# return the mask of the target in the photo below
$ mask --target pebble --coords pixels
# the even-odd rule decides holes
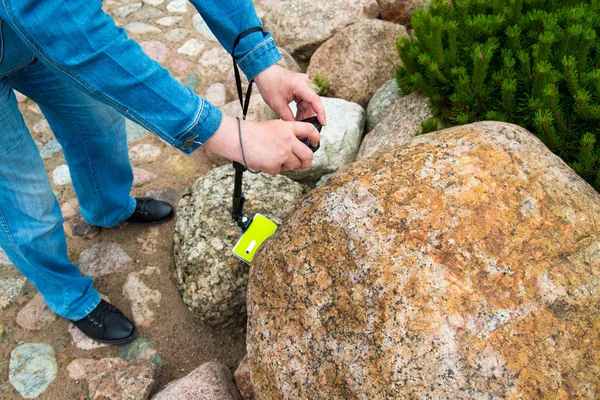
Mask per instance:
[[[106,347],[109,345],[97,342],[91,339],[86,336],[73,324],[69,322],[68,330],[73,342],[77,348],[84,350],[93,350],[104,347]]]
[[[53,171],[52,176],[55,185],[64,185],[69,184],[72,182],[70,174],[70,172],[67,165],[65,164],[59,166]]]
[[[251,376],[251,372],[249,366],[247,356],[245,356],[234,373],[233,376],[237,387],[244,400],[255,400],[256,398],[254,390],[254,387]]]
[[[45,328],[57,319],[57,317],[47,306],[41,294],[38,292],[29,303],[26,304],[18,313],[16,319],[17,324],[21,327],[28,330],[41,330]]]
[[[188,87],[190,89],[195,92],[196,91],[199,84],[199,77],[198,75],[194,73],[189,76],[184,84],[184,86]]]
[[[42,119],[36,123],[32,126],[32,133],[40,135],[47,134],[51,133],[51,129],[46,119]]]
[[[215,70],[220,73],[228,72],[231,67],[232,62],[229,53],[221,48],[214,48],[205,52],[204,52],[198,62],[203,67],[207,69],[206,73],[211,73],[210,69]]]
[[[131,33],[137,34],[156,33],[162,33],[161,29],[155,26],[149,24],[138,22],[131,22],[124,27],[124,28]]]
[[[142,48],[151,58],[160,63],[162,63],[166,60],[169,55],[170,51],[165,44],[159,41],[144,41],[139,43]]]
[[[94,399],[113,399],[144,400],[148,398],[154,383],[155,364],[147,360],[125,360],[118,358],[104,358],[99,360],[85,359],[78,359],[74,360],[68,365],[67,369],[70,379],[79,380],[83,379],[87,380],[88,386],[89,398]]]
[[[124,346],[121,352],[120,357],[125,360],[130,359],[143,359],[151,361],[156,367],[155,377],[159,376],[162,365],[162,360],[155,348],[148,338],[139,338]]]
[[[145,128],[130,120],[126,118],[126,125],[127,139],[128,143],[132,143],[146,136],[149,132]]]
[[[53,155],[63,150],[61,146],[57,140],[53,138],[53,139],[49,140],[42,148],[40,152],[40,155],[45,159],[51,158]]]
[[[5,252],[0,248],[0,265],[12,265],[12,264],[9,259]]]
[[[194,57],[198,55],[206,44],[202,41],[197,39],[190,39],[183,44],[177,51],[178,53]]]
[[[118,17],[122,18],[126,17],[132,13],[137,10],[142,6],[142,2],[136,2],[138,3],[134,3],[123,6],[115,9],[112,14],[116,17]]]
[[[211,85],[206,91],[205,98],[209,101],[214,105],[218,107],[224,105],[226,102],[226,93],[225,84],[218,82]]]
[[[185,177],[193,177],[197,174],[196,169],[194,165],[191,160],[183,155],[176,155],[169,158],[165,163],[170,171],[178,175]]]
[[[97,277],[126,270],[131,264],[131,259],[120,246],[114,243],[106,242],[96,244],[96,245],[82,252],[79,259],[79,266],[83,273],[92,277]]]
[[[192,22],[195,29],[203,36],[210,41],[214,42],[218,42],[218,39],[214,35],[200,14],[196,13],[192,18]]]
[[[159,25],[163,26],[170,27],[180,22],[183,18],[184,17],[178,16],[168,16],[159,19],[155,22]]]
[[[28,343],[16,347],[11,353],[9,372],[9,381],[18,392],[22,396],[26,398],[35,398],[42,394],[56,377],[57,371],[57,365],[53,348],[47,344],[35,343]]]
[[[25,284],[26,280],[12,265],[0,265],[0,309],[3,309],[13,302],[20,294]]]
[[[136,14],[135,17],[140,21],[142,21],[146,23],[150,23],[150,22],[155,20],[163,15],[162,11],[154,7],[150,6],[146,7],[142,7]]]
[[[192,65],[189,61],[177,59],[171,63],[171,67],[170,70],[174,73],[178,75],[186,75],[191,71]]]
[[[139,144],[132,147],[129,151],[129,157],[133,160],[150,160],[155,159],[161,154],[161,150],[159,147],[149,144]]]
[[[148,171],[141,168],[136,168],[136,166],[133,170],[134,177],[133,186],[134,187],[142,186],[150,182],[156,178],[156,175]]]
[[[170,2],[167,6],[167,10],[170,12],[179,13],[186,13],[187,11],[187,7],[188,1],[186,0],[175,0]]]
[[[78,207],[72,217],[67,218],[63,213],[65,220],[64,226],[65,232],[69,237],[79,237],[83,238],[88,239],[98,236],[101,232],[101,228],[97,226],[89,225],[85,220]]]
[[[158,290],[153,290],[147,287],[141,279],[141,276],[153,273],[154,268],[148,268],[140,273],[130,273],[123,287],[123,294],[131,303],[132,314],[136,325],[143,327],[148,327],[155,321],[155,314],[152,309],[159,306],[162,296]]]
[[[165,38],[170,41],[176,42],[180,42],[190,34],[190,30],[181,28],[177,28],[172,30],[171,30],[165,34]]]
[[[24,95],[16,90],[14,90],[14,93],[18,102],[21,103],[27,100],[27,96]]]
[[[156,6],[155,7],[164,3],[165,0],[143,0],[144,2],[145,3],[152,6]]]

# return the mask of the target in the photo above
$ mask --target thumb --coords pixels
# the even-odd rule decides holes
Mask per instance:
[[[277,103],[274,107],[274,111],[285,121],[295,121],[295,118],[291,109],[288,103]]]

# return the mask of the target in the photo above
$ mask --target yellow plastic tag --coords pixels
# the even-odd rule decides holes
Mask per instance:
[[[261,214],[256,214],[253,218],[247,230],[241,237],[233,249],[234,254],[243,261],[249,264],[251,263],[257,251],[264,242],[275,233],[277,229],[277,225]]]

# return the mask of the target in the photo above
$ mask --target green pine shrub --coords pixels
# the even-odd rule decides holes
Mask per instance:
[[[315,77],[312,81],[314,88],[315,92],[320,96],[326,96],[328,92],[330,87],[330,83],[328,79],[323,75],[322,75],[318,73],[317,72]]]
[[[429,11],[417,11],[412,17],[415,39],[404,38],[396,43],[403,63],[396,75],[399,86],[404,93],[420,92],[429,98],[435,116],[446,126],[460,125],[483,120],[493,120],[515,123],[535,133],[552,151],[563,159],[600,192],[600,88],[600,0],[454,0],[451,5],[444,0],[433,0]],[[422,123],[423,132],[435,130],[437,119]]]

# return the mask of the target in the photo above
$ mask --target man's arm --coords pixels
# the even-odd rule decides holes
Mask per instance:
[[[222,114],[219,110],[174,79],[167,71],[145,54],[136,42],[127,38],[125,31],[115,26],[112,18],[103,12],[101,0],[40,1],[36,0],[0,0],[0,15],[21,37],[44,64],[94,97],[116,109],[185,153],[190,153],[214,135],[221,122]]]
[[[231,54],[234,41],[241,32],[253,27],[262,26],[261,22],[257,16],[252,0],[190,0],[199,12],[211,30],[225,49]],[[281,57],[271,36],[267,33],[255,32],[242,39],[235,49],[235,59],[241,69],[249,79],[254,79],[258,74],[279,61]]]

